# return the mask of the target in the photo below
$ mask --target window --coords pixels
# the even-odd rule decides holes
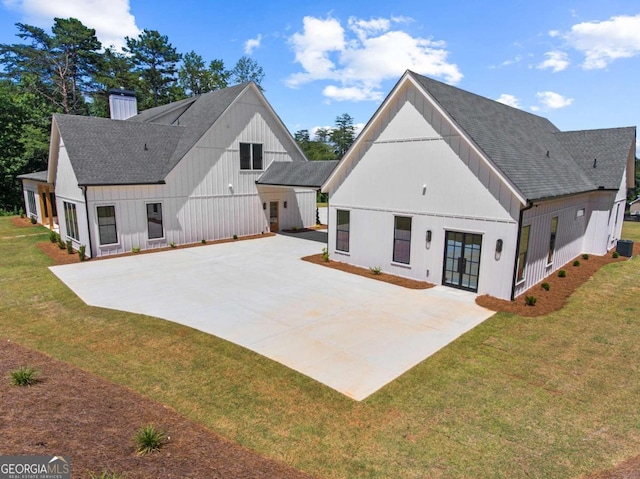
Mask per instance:
[[[115,214],[115,207],[111,205],[109,206],[97,206],[97,212],[100,244],[105,245],[117,243],[117,234]]]
[[[409,264],[410,260],[411,232],[412,217],[395,216],[394,235],[394,240],[393,261],[398,263]]]
[[[551,225],[550,238],[548,255],[547,262],[548,265],[552,264],[554,256],[555,250],[556,239],[558,222],[558,216],[552,218]]]
[[[79,241],[79,235],[77,218],[76,209],[75,203],[63,202],[64,209],[66,230],[67,236],[76,240]]]
[[[528,245],[529,239],[530,225],[522,226],[518,252],[517,269],[517,282],[523,281],[525,278],[525,272],[527,256]]]
[[[585,208],[581,208],[576,211],[576,218],[579,218],[584,216],[585,212]]]
[[[153,239],[164,238],[162,211],[162,205],[163,204],[159,203],[146,204],[147,216],[148,239]]]
[[[262,144],[254,143],[240,143],[240,170],[263,170],[263,159]]]
[[[30,190],[27,191],[28,210],[28,214],[31,215],[37,215],[35,196],[34,192]]]
[[[338,251],[349,252],[350,221],[350,211],[344,210],[337,210],[336,244],[336,250]]]

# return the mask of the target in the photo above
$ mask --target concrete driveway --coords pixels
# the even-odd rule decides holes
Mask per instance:
[[[475,304],[473,294],[443,287],[426,290],[410,290],[301,261],[300,257],[321,252],[322,244],[294,236],[278,236],[52,267],[52,271],[83,300],[90,305],[149,315],[175,322],[218,336],[279,362],[356,400],[362,400],[493,314]]]

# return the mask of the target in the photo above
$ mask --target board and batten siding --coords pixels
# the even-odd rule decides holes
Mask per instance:
[[[169,243],[186,244],[261,233],[269,230],[268,201],[280,201],[280,228],[312,226],[315,222],[315,194],[314,190],[270,189],[257,189],[255,182],[272,161],[306,161],[299,152],[292,139],[253,90],[249,89],[214,124],[166,177],[166,185],[150,185],[90,187],[87,192],[94,242],[98,255],[119,254],[137,247],[144,249],[166,247]],[[104,205],[115,205],[118,244],[100,246],[95,208]],[[239,147],[240,142],[263,144],[263,171],[240,170]],[[148,240],[146,210],[147,203],[162,203],[164,238]],[[298,214],[293,211],[296,207],[301,207]],[[263,202],[267,202],[267,208],[263,209]]]
[[[517,224],[521,203],[498,175],[454,129],[448,121],[413,84],[407,83],[393,96],[352,152],[349,161],[329,188],[329,249],[332,259],[367,268],[375,265],[392,274],[441,284],[446,231],[459,231],[483,235],[478,292],[504,298],[510,297],[512,276],[516,248]],[[394,216],[411,216],[412,222],[411,265],[397,265],[392,262],[394,225]],[[335,251],[336,209],[350,210],[350,248],[347,254]],[[499,255],[495,252],[497,239],[503,240],[503,250]],[[427,244],[426,235],[429,230],[433,232],[431,243]]]

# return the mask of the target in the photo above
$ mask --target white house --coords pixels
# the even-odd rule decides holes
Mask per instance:
[[[110,101],[112,109],[125,119],[109,119],[55,114],[53,118],[48,171],[40,182],[54,189],[61,237],[72,240],[75,249],[84,243],[88,255],[94,257],[127,252],[135,248],[146,249],[247,235],[315,224],[315,207],[316,191],[329,172],[323,172],[320,180],[312,180],[320,168],[313,169],[307,183],[296,180],[290,173],[301,169],[292,167],[288,175],[282,170],[270,180],[257,185],[257,180],[275,164],[306,165],[307,161],[290,134],[254,82],[246,83],[137,113],[129,95],[117,95]],[[32,178],[23,177],[26,203],[31,201]],[[44,213],[37,218],[45,224],[50,221]]]
[[[630,216],[631,215],[640,215],[640,197],[639,197],[629,203]]]
[[[636,127],[583,131],[561,132],[548,120],[408,71],[404,74],[321,188],[329,194],[329,252],[332,259],[364,267],[379,267],[386,272],[511,300],[582,253],[602,255],[614,247],[621,233],[627,188],[633,186]]]

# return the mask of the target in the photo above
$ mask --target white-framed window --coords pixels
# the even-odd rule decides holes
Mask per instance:
[[[552,265],[555,252],[556,240],[558,224],[558,217],[556,216],[552,218],[551,224],[550,237],[548,254],[547,261],[547,265]]]
[[[240,170],[263,170],[263,151],[262,144],[258,143],[239,143],[240,155]]]
[[[393,258],[393,262],[405,264],[410,264],[411,233],[412,225],[412,218],[403,216],[394,216],[394,237]]]
[[[349,252],[350,226],[350,211],[346,210],[336,210],[336,251]]]
[[[64,201],[63,203],[65,219],[65,223],[67,236],[79,242],[79,234],[77,218],[76,204]]]
[[[30,190],[27,190],[28,212],[27,212],[29,216],[36,216],[37,214],[35,195],[34,191]]]
[[[530,225],[525,225],[527,226],[522,226],[519,246],[518,253],[517,268],[517,272],[516,281],[519,282],[524,281],[525,277],[526,264],[530,230]]]
[[[103,206],[97,206],[96,211],[97,211],[97,215],[99,234],[99,241],[101,245],[117,244],[117,231],[115,209],[115,205],[105,205]]]
[[[147,223],[148,239],[160,239],[164,237],[163,221],[162,210],[162,203],[146,203]]]
[[[579,218],[584,216],[585,214],[585,208],[581,208],[576,211],[576,218]]]

